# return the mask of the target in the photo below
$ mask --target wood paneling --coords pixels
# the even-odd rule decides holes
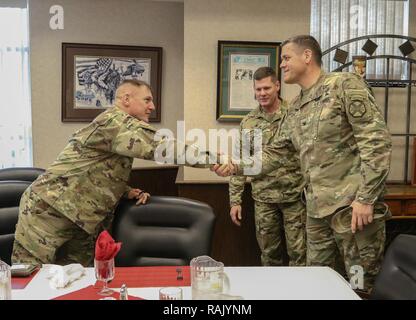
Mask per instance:
[[[139,188],[148,192],[152,195],[165,196],[178,196],[176,183],[175,182],[178,170],[178,167],[174,166],[173,167],[137,168],[133,169],[130,176],[129,185],[132,187]]]
[[[407,214],[408,215],[414,215],[416,219],[416,200],[409,200],[407,201],[406,202],[406,206],[405,211]]]
[[[405,218],[412,219],[416,219],[416,187],[409,185],[391,185],[387,187],[387,193],[385,197],[386,202],[390,207],[393,215],[393,219],[401,219]]]
[[[413,140],[413,151],[412,155],[411,176],[411,181],[412,185],[416,187],[416,137],[414,137]]]
[[[184,197],[202,201],[208,204],[213,208],[216,218],[211,254],[214,259],[221,261],[228,266],[256,266],[261,265],[260,260],[260,251],[255,236],[253,201],[249,195],[250,191],[246,189],[243,195],[243,213],[242,226],[239,227],[233,224],[229,215],[229,207],[228,184],[225,183],[211,184],[180,183],[178,186],[178,193],[180,197]]]
[[[400,200],[386,200],[386,202],[390,209],[393,215],[401,215],[402,213],[402,204]]]

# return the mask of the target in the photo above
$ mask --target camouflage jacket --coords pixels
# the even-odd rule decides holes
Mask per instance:
[[[251,181],[253,199],[261,202],[272,203],[291,202],[299,199],[304,186],[302,175],[300,171],[300,167],[299,158],[296,152],[288,151],[286,155],[287,165],[282,166],[275,170],[262,176],[254,177]],[[260,106],[252,111],[243,118],[240,125],[240,137],[243,129],[260,129],[262,132],[262,147],[268,145],[274,136],[279,133],[281,121],[285,112],[287,112],[287,103],[283,100],[278,110],[272,114],[267,114]],[[230,206],[241,204],[246,178],[245,176],[231,176],[229,185]]]
[[[308,90],[303,92],[292,101],[291,111],[283,123],[281,133],[262,153],[262,172],[269,172],[285,164],[281,161],[289,148],[295,148],[300,154],[301,169],[306,183],[305,194],[306,198],[308,215],[314,217],[324,217],[333,213],[339,208],[350,204],[354,199],[362,203],[372,204],[383,197],[385,190],[385,181],[390,170],[391,148],[392,144],[390,134],[382,115],[376,104],[371,90],[361,78],[352,73],[322,73],[316,84]],[[237,169],[240,174],[247,163],[243,164]]]
[[[60,154],[57,159],[31,186],[32,190],[40,196],[46,202],[90,234],[95,233],[103,220],[113,213],[118,202],[124,193],[130,189],[127,185],[132,167],[133,158],[153,160],[155,150],[160,143],[154,140],[156,130],[148,124],[129,115],[117,107],[113,107],[99,115],[87,126],[74,133],[68,144]]]

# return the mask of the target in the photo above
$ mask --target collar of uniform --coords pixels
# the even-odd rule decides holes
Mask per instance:
[[[279,103],[279,108],[272,114],[266,113],[262,107],[260,105],[254,110],[253,117],[257,118],[261,118],[271,122],[281,119],[283,112],[282,114],[282,109],[286,109],[287,107],[287,102],[283,99],[279,98],[280,104]]]
[[[318,79],[315,84],[311,87],[305,90],[301,90],[301,92],[299,96],[299,101],[300,103],[295,106],[295,109],[298,110],[308,103],[321,97],[324,92],[324,87],[321,85],[326,77],[327,73],[322,70]]]

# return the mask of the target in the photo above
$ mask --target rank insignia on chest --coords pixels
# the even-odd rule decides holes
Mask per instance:
[[[354,100],[356,101],[352,101],[349,105],[348,110],[352,117],[356,118],[360,118],[364,116],[366,114],[367,110],[366,105],[361,101]]]

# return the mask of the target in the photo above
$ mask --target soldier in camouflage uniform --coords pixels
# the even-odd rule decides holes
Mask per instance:
[[[136,189],[131,189],[127,184],[132,166],[133,158],[153,160],[155,151],[164,141],[157,142],[154,138],[156,130],[148,124],[149,114],[155,109],[150,87],[146,83],[136,80],[125,80],[117,90],[115,105],[99,115],[87,126],[74,133],[69,142],[57,159],[24,193],[21,200],[12,257],[12,262],[34,264],[51,263],[64,264],[79,262],[85,266],[92,265],[95,239],[101,230],[109,228],[113,217],[113,213],[120,199],[123,195],[143,201],[143,195]]]
[[[306,215],[305,206],[300,198],[304,185],[300,169],[299,159],[296,153],[291,153],[291,161],[287,167],[282,167],[266,175],[253,178],[251,182],[252,190],[252,196],[255,202],[255,218],[256,236],[261,252],[261,264],[267,266],[276,265],[283,265],[283,250],[282,237],[286,236],[286,245],[289,258],[289,264],[293,266],[301,266],[306,264],[306,231],[305,227]],[[275,71],[269,67],[261,67],[254,74],[254,90],[259,106],[244,117],[240,125],[240,138],[243,130],[253,135],[253,129],[260,129],[262,133],[262,146],[267,145],[275,134],[279,131],[281,119],[287,108],[287,102],[279,99],[278,94],[280,87]],[[242,217],[242,196],[246,180],[245,176],[231,176],[229,184],[230,206],[230,214],[234,223],[240,226]],[[284,235],[282,233],[284,224]]]
[[[389,173],[392,143],[390,134],[372,93],[368,86],[359,76],[349,73],[324,73],[321,69],[321,48],[312,36],[298,36],[285,41],[282,48],[282,66],[285,83],[298,83],[302,89],[300,95],[294,99],[289,112],[282,125],[281,134],[268,146],[262,152],[262,172],[266,173],[285,165],[285,155],[290,147],[299,152],[302,172],[306,183],[305,194],[307,202],[307,227],[308,264],[334,266],[337,249],[343,257],[347,274],[351,276],[351,267],[355,265],[364,269],[364,289],[370,290],[379,271],[383,256],[385,237],[385,220],[391,215],[383,201],[385,190],[385,181]],[[260,155],[242,162],[214,168],[219,175],[244,172],[244,168],[259,160]],[[345,227],[345,220],[350,222]]]

